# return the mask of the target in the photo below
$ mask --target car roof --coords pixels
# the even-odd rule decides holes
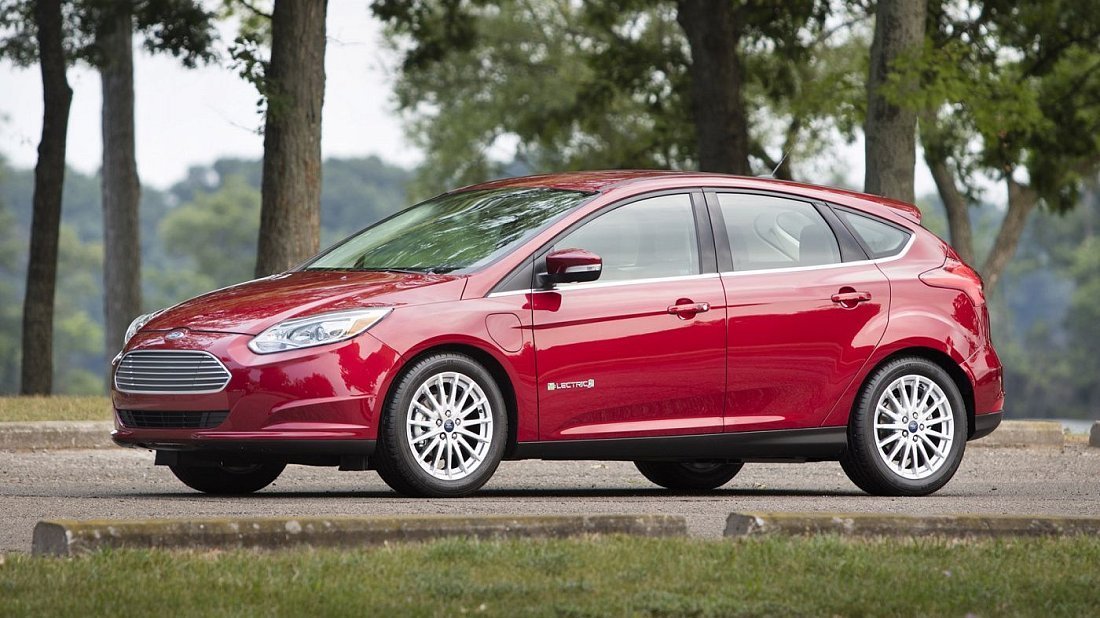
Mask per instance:
[[[911,221],[920,224],[921,212],[916,206],[894,199],[861,193],[849,190],[769,178],[751,177],[712,173],[668,170],[601,170],[537,175],[500,179],[468,186],[455,191],[463,191],[508,188],[547,188],[595,193],[602,193],[631,184],[664,180],[675,180],[676,187],[688,184],[756,190],[773,190],[788,193],[795,193],[814,198],[862,207],[885,207]]]

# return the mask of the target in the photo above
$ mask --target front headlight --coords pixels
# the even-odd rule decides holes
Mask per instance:
[[[344,311],[316,315],[288,320],[269,328],[253,338],[248,344],[249,349],[258,354],[264,354],[327,344],[349,339],[364,332],[389,314],[391,308],[374,308],[371,309]]]
[[[164,309],[162,309],[151,313],[140,315],[131,322],[124,336],[123,347],[131,340],[133,336],[137,334],[147,323],[159,314],[164,312]]]

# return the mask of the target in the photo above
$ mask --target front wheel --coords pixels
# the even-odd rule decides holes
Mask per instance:
[[[491,374],[471,357],[455,353],[437,353],[418,361],[401,377],[387,403],[381,426],[377,456],[377,469],[382,479],[397,492],[411,497],[461,497],[476,491],[492,476],[502,458],[508,434],[506,407],[500,389]]]
[[[187,486],[204,493],[219,495],[236,495],[253,493],[267,486],[277,478],[285,468],[285,464],[263,463],[256,464],[195,466],[177,465],[168,466],[174,475]]]
[[[703,491],[715,489],[729,482],[744,466],[740,463],[665,462],[635,461],[635,466],[648,480],[667,489],[687,491]]]
[[[892,361],[875,371],[862,390],[848,426],[848,448],[840,462],[846,474],[859,487],[870,494],[888,496],[918,496],[931,494],[944,486],[953,476],[962,460],[968,431],[965,404],[956,384],[943,368],[923,358],[909,357]]]

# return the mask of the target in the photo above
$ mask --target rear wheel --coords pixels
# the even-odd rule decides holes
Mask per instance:
[[[863,490],[874,495],[903,496],[928,495],[943,487],[954,475],[962,459],[968,432],[965,404],[956,384],[943,368],[923,358],[909,357],[892,361],[876,371],[864,386],[849,423],[847,450],[841,459],[841,465],[850,479]]]
[[[503,396],[491,374],[471,357],[455,353],[439,353],[424,358],[411,367],[398,382],[388,402],[382,421],[377,456],[377,469],[382,479],[398,493],[415,497],[461,497],[476,491],[492,476],[501,460],[508,434],[507,417]]]
[[[272,483],[285,469],[285,464],[257,463],[255,464],[196,466],[176,465],[168,466],[174,475],[186,485],[201,492],[219,495],[238,495],[256,492]]]
[[[702,491],[715,489],[729,482],[744,466],[740,463],[661,462],[645,461],[635,461],[635,466],[648,480],[667,489],[691,491]]]

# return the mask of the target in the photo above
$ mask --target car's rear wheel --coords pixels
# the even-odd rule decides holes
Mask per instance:
[[[255,464],[194,466],[180,465],[168,466],[174,475],[187,486],[204,493],[222,495],[236,495],[253,493],[271,484],[285,470],[285,464],[269,463],[253,463]]]
[[[864,385],[849,423],[847,449],[840,462],[848,477],[861,489],[875,495],[904,496],[928,495],[943,487],[954,475],[963,457],[968,429],[965,403],[955,382],[940,365],[919,357],[907,357],[892,361],[876,371]]]
[[[648,480],[667,489],[689,491],[703,491],[715,489],[729,482],[744,466],[740,463],[667,462],[635,461],[635,466]]]
[[[418,361],[398,381],[383,416],[377,454],[377,469],[383,480],[398,493],[416,497],[458,497],[468,495],[484,485],[495,471],[502,457],[508,433],[506,409],[501,391],[490,373],[471,357],[455,353],[437,353]]]

